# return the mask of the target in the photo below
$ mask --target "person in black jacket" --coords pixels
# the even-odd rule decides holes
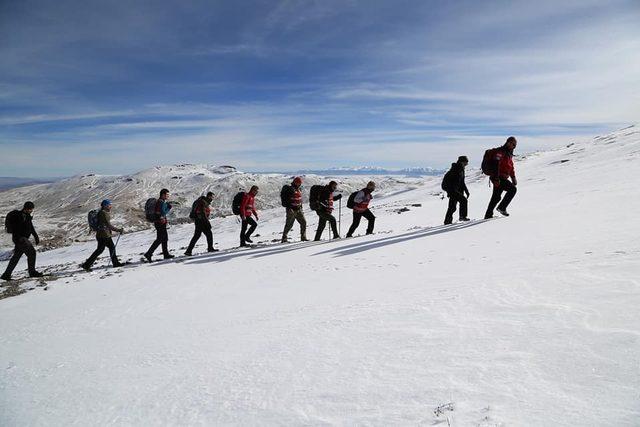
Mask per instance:
[[[192,256],[192,251],[202,234],[204,234],[207,240],[207,252],[214,252],[218,251],[213,246],[213,242],[212,227],[209,219],[211,211],[210,205],[212,202],[214,196],[212,192],[208,192],[206,196],[201,196],[195,203],[194,211],[193,213],[195,217],[194,219],[195,229],[194,234],[185,253],[186,256]]]
[[[460,203],[460,208],[459,217],[460,221],[470,221],[467,217],[468,203],[469,192],[465,182],[465,168],[468,164],[468,158],[465,156],[460,156],[456,163],[453,163],[450,170],[445,174],[442,184],[442,189],[447,192],[447,197],[449,198],[448,209],[445,216],[444,224],[451,224],[453,219],[453,215],[456,210],[457,204]]]
[[[29,239],[33,234],[35,244],[38,245],[40,241],[39,237],[34,228],[31,215],[35,207],[34,202],[26,201],[21,211],[15,211],[9,214],[13,217],[10,219],[12,236],[12,240],[15,245],[13,255],[9,262],[5,271],[0,278],[7,281],[11,280],[11,275],[22,255],[26,253],[28,266],[28,272],[30,277],[41,277],[43,274],[35,270],[36,258],[36,251]]]
[[[319,218],[319,221],[314,240],[319,241],[320,240],[327,221],[329,222],[332,230],[334,239],[340,238],[337,228],[337,223],[335,218],[332,214],[333,208],[333,202],[341,199],[342,195],[340,194],[334,196],[333,194],[337,188],[337,181],[331,181],[328,185],[324,186],[320,192],[318,199],[318,208],[315,210]]]

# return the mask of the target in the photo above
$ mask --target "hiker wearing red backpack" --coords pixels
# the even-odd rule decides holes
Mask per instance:
[[[152,262],[152,256],[155,250],[161,245],[164,259],[170,259],[175,257],[169,253],[168,247],[167,216],[172,207],[168,201],[170,194],[168,189],[162,189],[160,195],[155,204],[154,215],[154,226],[156,230],[156,239],[148,250],[144,255],[144,257],[148,262]]]
[[[257,227],[257,222],[253,220],[252,215],[258,220],[258,215],[254,205],[255,203],[255,197],[259,191],[258,186],[253,185],[249,192],[244,193],[240,206],[240,215],[242,222],[240,237],[240,246],[243,247],[248,246],[247,243],[253,243],[250,237]],[[247,230],[248,225],[249,229]]]
[[[374,229],[375,217],[368,207],[369,204],[373,197],[371,192],[375,191],[375,183],[371,180],[364,189],[351,194],[346,207],[353,209],[353,221],[347,233],[346,237],[351,237],[359,225],[362,217],[364,217],[368,220],[368,224],[366,234],[372,234]]]
[[[281,241],[283,243],[288,242],[288,232],[292,229],[295,220],[300,224],[301,241],[307,241],[306,232],[306,221],[303,210],[302,203],[302,192],[301,188],[302,182],[302,177],[295,177],[290,185],[283,186],[281,193],[281,200],[282,206],[286,208],[286,220]]]
[[[494,208],[500,213],[505,216],[509,216],[507,208],[517,191],[517,182],[512,158],[513,152],[517,145],[516,137],[510,136],[502,147],[500,147],[486,151],[482,164],[482,172],[489,175],[493,188],[493,193],[485,215],[485,219],[489,219],[493,217],[493,212]],[[502,199],[502,192],[506,193]]]

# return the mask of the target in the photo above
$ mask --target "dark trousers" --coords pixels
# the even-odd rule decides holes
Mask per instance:
[[[353,213],[353,221],[351,225],[347,234],[347,237],[351,237],[359,225],[362,217],[365,217],[368,221],[368,225],[367,229],[366,234],[372,234],[374,229],[375,217],[372,212],[368,208],[363,212],[359,213],[354,210]]]
[[[156,239],[152,244],[147,253],[150,257],[161,244],[162,246],[162,252],[165,257],[170,255],[168,248],[168,240],[167,225],[160,223],[154,223],[156,230],[157,234]]]
[[[35,268],[36,258],[36,251],[28,238],[21,237],[13,240],[15,245],[13,255],[9,262],[3,275],[10,277],[13,271],[17,265],[22,255],[26,253],[28,266],[28,271],[30,275],[34,274],[36,272]]]
[[[517,189],[515,185],[510,181],[504,178],[499,178],[499,184],[497,187],[494,182],[493,193],[486,212],[485,217],[491,217],[497,204],[499,209],[506,210],[516,193]],[[503,199],[502,197],[502,193],[504,190],[506,193]],[[501,203],[498,205],[499,201]]]
[[[205,235],[207,242],[207,248],[209,251],[213,250],[213,237],[211,227],[211,225],[202,222],[196,221],[194,234],[190,242],[186,252],[191,253],[197,242],[203,233]]]
[[[118,257],[117,259],[115,245],[111,237],[103,238],[97,238],[96,239],[98,243],[97,249],[93,252],[91,256],[85,261],[84,266],[90,267],[103,252],[108,247],[113,266],[119,264]]]
[[[318,228],[317,229],[314,240],[319,241],[325,228],[327,222],[329,222],[333,233],[333,238],[340,237],[337,228],[337,223],[335,217],[331,214],[327,212],[323,209],[320,209],[316,211],[319,218]]]
[[[468,203],[467,199],[462,193],[458,192],[451,192],[447,194],[449,198],[448,209],[445,216],[444,224],[451,224],[453,219],[453,214],[455,213],[458,202],[460,205],[459,218],[467,218]]]
[[[241,245],[246,244],[246,240],[250,238],[251,235],[255,230],[257,226],[257,222],[251,217],[247,217],[241,221],[242,223],[240,235],[240,241]],[[247,230],[248,225],[249,229]]]

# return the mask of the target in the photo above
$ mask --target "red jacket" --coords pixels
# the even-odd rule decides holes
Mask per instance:
[[[498,171],[499,177],[506,178],[515,178],[515,171],[511,153],[505,149],[497,150],[495,157],[498,162]]]
[[[240,214],[243,219],[249,217],[253,214],[257,217],[257,212],[254,206],[254,200],[255,196],[249,192],[246,192],[243,197],[242,201],[240,205]]]

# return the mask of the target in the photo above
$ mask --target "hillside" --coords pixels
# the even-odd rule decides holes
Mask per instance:
[[[256,184],[261,188],[256,202],[263,210],[280,206],[279,192],[283,184],[291,182],[291,176],[275,174],[263,174],[243,173],[230,166],[217,166],[182,164],[170,166],[159,166],[130,175],[118,176],[103,176],[92,174],[78,176],[52,183],[18,188],[0,193],[0,212],[6,213],[13,209],[20,208],[26,199],[36,203],[34,222],[46,248],[51,249],[79,241],[93,240],[87,225],[87,212],[99,206],[101,199],[110,198],[117,208],[113,214],[114,222],[124,225],[129,232],[153,228],[144,220],[143,203],[150,197],[157,197],[161,188],[168,188],[172,193],[173,208],[170,218],[174,223],[187,222],[193,200],[211,190],[216,196],[212,205],[214,218],[231,214],[231,200],[236,193]],[[419,182],[416,178],[389,177],[374,177],[382,191],[405,187]],[[341,176],[332,178],[339,182],[342,191],[349,192],[366,185],[368,177],[357,177]],[[330,178],[316,175],[306,175],[304,184],[305,201],[312,184],[326,184]],[[3,232],[0,236],[0,252],[12,249],[10,237]]]
[[[236,251],[238,225],[232,216],[213,221],[219,253],[81,274],[75,266],[92,252],[93,243],[81,243],[39,254],[39,264],[60,277],[45,284],[29,281],[19,284],[27,293],[0,301],[0,424],[117,425],[346,425],[449,425],[456,426],[555,425],[638,425],[639,407],[640,301],[640,224],[635,217],[640,201],[636,183],[640,177],[640,128],[630,127],[614,133],[527,156],[516,162],[520,188],[505,218],[442,226],[447,201],[438,198],[439,179],[431,177],[403,189],[383,189],[371,205],[377,218],[375,235],[320,243],[292,243]],[[121,257],[135,262],[154,238],[150,230],[123,236],[118,247]],[[281,207],[263,212],[256,240],[266,243],[278,238],[283,224]],[[471,179],[470,218],[481,218],[491,193],[486,181]],[[192,226],[184,223],[170,228],[170,246],[178,255],[191,237]],[[315,229],[315,216],[307,212],[311,230]],[[350,222],[343,211],[342,234]],[[104,256],[97,266],[108,264]]]

